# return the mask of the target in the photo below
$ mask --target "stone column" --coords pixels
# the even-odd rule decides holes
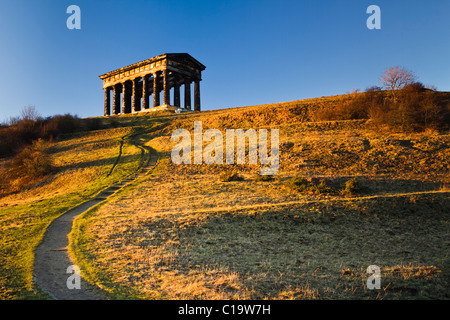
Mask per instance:
[[[118,85],[114,85],[113,90],[113,114],[116,115],[120,113],[120,92],[118,87],[116,86]]]
[[[191,110],[191,95],[190,84],[190,80],[188,80],[186,79],[184,84],[185,94],[185,98],[184,96],[185,101],[184,105],[185,109],[187,109]]]
[[[143,109],[148,109],[149,107],[149,97],[147,87],[148,86],[147,81],[147,75],[144,75],[143,78],[143,82],[142,97]]]
[[[154,75],[153,82],[153,107],[156,107],[160,105],[160,98],[158,85],[159,75],[157,71]]]
[[[126,82],[122,83],[122,114],[128,113],[127,112],[127,97]]]
[[[137,110],[137,93],[136,95],[137,89],[137,78],[136,78],[132,80],[132,113],[136,112]]]
[[[165,72],[164,70],[163,81],[163,104],[166,105],[170,105],[170,91],[168,83],[169,79],[169,72],[167,69]]]
[[[129,89],[130,89],[126,82],[124,82],[123,85],[123,96],[122,98],[123,102],[122,109],[122,113],[125,114],[131,113],[131,93]]]
[[[174,105],[178,108],[180,108],[180,86],[179,84],[175,82],[174,85]]]
[[[200,83],[197,79],[194,83],[194,110],[196,111],[200,111]]]
[[[104,109],[104,116],[108,116],[111,115],[110,106],[110,87],[106,88],[105,89],[105,97],[104,104],[105,102]]]
[[[135,111],[137,111],[137,112],[141,111],[141,103],[142,91],[141,93],[139,86],[140,88],[140,81],[138,80],[136,80],[136,94],[135,107]]]

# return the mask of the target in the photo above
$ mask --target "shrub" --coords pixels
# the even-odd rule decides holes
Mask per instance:
[[[375,92],[382,91],[382,87],[376,86],[372,86],[368,87],[365,91],[366,92]]]
[[[223,172],[219,177],[220,181],[224,182],[237,181],[241,181],[245,179],[236,172],[232,172],[228,171],[227,172]]]
[[[285,182],[285,185],[290,188],[294,190],[299,191],[301,192],[306,190],[307,189],[308,181],[304,178],[299,176],[295,176]]]
[[[311,182],[302,177],[298,176],[295,176],[285,182],[285,186],[286,186],[291,189],[300,192],[311,192],[316,194],[329,193],[333,193],[337,192],[334,189],[327,186],[324,180],[323,180],[318,183]]]
[[[49,173],[52,167],[50,158],[46,152],[46,147],[47,145],[45,141],[41,139],[33,142],[32,146],[27,146],[12,159],[11,164],[11,169],[10,169],[14,176],[19,177],[32,179],[41,177]]]
[[[48,121],[52,127],[56,129],[55,135],[60,134],[72,133],[74,132],[81,131],[83,128],[81,119],[76,116],[68,114],[64,114],[66,115],[56,115],[48,119]]]
[[[22,117],[11,118],[8,126],[0,127],[0,156],[4,156],[16,154],[25,145],[30,145],[34,140],[41,139],[51,140],[61,134],[68,134],[76,132],[88,130],[88,131],[102,129],[103,125],[102,121],[98,118],[82,119],[75,115],[66,114],[64,115],[57,115],[43,119],[37,116],[34,108],[27,107],[22,112]]]
[[[361,193],[364,189],[362,185],[359,180],[355,177],[346,181],[340,193],[344,195],[353,195],[359,193]]]
[[[323,108],[317,112],[317,118],[322,121],[345,120],[369,119],[369,110],[375,105],[382,103],[384,94],[383,92],[373,91],[362,93],[351,93],[343,96],[338,100],[333,108]]]
[[[10,127],[5,127],[7,128],[1,128],[0,131],[0,156],[5,156],[13,153],[17,150],[16,149],[20,148],[23,142],[21,140],[17,135],[15,132],[14,128]]]
[[[415,81],[408,81],[398,88],[390,89],[390,91],[381,91],[380,87],[373,86],[366,89],[366,92],[360,93],[355,92],[339,97],[332,108],[328,107],[324,107],[316,112],[315,116],[318,121],[331,121],[365,119],[371,119],[375,125],[405,132],[418,132],[430,129],[440,131],[448,130],[450,121],[450,105],[448,99],[443,95],[438,92],[427,89],[423,83]]]
[[[40,139],[35,141],[30,145],[26,146],[9,161],[7,166],[2,174],[2,178],[0,192],[0,196],[6,195],[15,192],[19,191],[24,188],[35,183],[45,176],[50,173],[52,169],[51,160],[46,151],[47,147],[47,141]]]
[[[448,129],[448,103],[440,100],[438,95],[434,92],[423,89],[421,84],[414,83],[397,92],[395,99],[390,98],[386,98],[383,103],[373,105],[369,112],[370,118],[378,125],[386,125],[390,128],[407,132],[416,131],[423,131],[427,129],[444,130]]]
[[[257,174],[257,175],[254,180],[255,181],[259,182],[260,181],[265,182],[269,181],[273,181],[273,176],[269,175],[265,175]]]
[[[330,187],[323,179],[318,181],[317,182],[318,178],[312,178],[306,179],[299,176],[295,176],[285,182],[285,186],[293,190],[300,192],[308,192],[316,194],[322,194],[326,193],[331,194],[354,195],[354,194],[361,193],[367,191],[367,188],[361,184],[361,182],[355,177],[346,181],[344,185],[339,188],[338,186],[334,187]],[[334,185],[330,180],[331,185]]]
[[[418,92],[425,91],[425,89],[426,89],[424,84],[420,82],[413,82],[409,84],[408,84],[403,87],[403,90],[406,91]]]
[[[101,119],[99,118],[86,118],[88,119],[84,119],[83,122],[87,130],[90,131],[96,130],[103,129],[103,124]]]

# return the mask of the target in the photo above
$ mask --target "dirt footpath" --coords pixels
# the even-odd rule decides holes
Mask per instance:
[[[73,224],[75,218],[93,206],[101,202],[137,178],[141,177],[151,171],[157,161],[156,152],[151,152],[149,161],[145,167],[141,169],[140,173],[126,179],[110,187],[102,192],[96,197],[72,209],[53,221],[47,229],[43,239],[36,249],[34,266],[33,279],[41,289],[54,299],[59,300],[103,300],[108,298],[105,292],[99,288],[91,285],[83,280],[83,270],[80,270],[81,276],[81,285],[79,289],[75,288],[69,289],[67,284],[70,276],[69,284],[74,284],[72,271],[67,272],[67,269],[74,264],[68,253],[68,248],[69,242],[68,235],[70,234]]]
[[[68,267],[74,264],[67,251],[69,242],[68,236],[71,231],[74,219],[79,215],[103,200],[101,199],[95,199],[84,203],[66,213],[52,222],[46,232],[42,241],[36,249],[35,254],[34,271],[33,276],[35,281],[43,291],[50,295],[53,299],[60,300],[101,300],[107,298],[99,288],[92,286],[81,278],[81,284],[80,289],[69,289],[67,285],[68,280],[72,273],[66,273]],[[69,283],[74,283],[74,281],[69,281]],[[81,276],[83,272],[81,269]]]

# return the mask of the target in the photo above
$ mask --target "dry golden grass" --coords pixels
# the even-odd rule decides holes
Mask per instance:
[[[118,296],[152,299],[291,299],[403,298],[416,297],[428,298],[445,297],[449,278],[445,268],[448,263],[448,209],[448,194],[425,194],[414,197],[415,209],[411,212],[411,196],[394,196],[378,199],[311,201],[262,207],[255,206],[242,209],[220,208],[185,212],[167,211],[148,208],[141,202],[132,211],[123,197],[78,221],[81,233],[74,243],[81,254],[90,259],[81,261],[81,265],[93,278],[108,279],[100,283],[104,288]],[[367,290],[365,269],[372,264],[378,264],[382,271],[382,285],[390,287],[382,292]]]
[[[170,141],[171,129],[180,128],[193,129],[193,121],[202,120],[204,129],[217,127],[222,130],[247,125],[234,120],[258,108],[176,116],[148,139],[147,145],[159,151],[162,157],[151,175],[116,196],[108,203],[77,220],[77,226],[71,236],[72,250],[89,279],[117,296],[150,299],[395,299],[448,297],[447,288],[449,283],[448,262],[449,207],[448,194],[442,187],[448,180],[448,135],[380,133],[372,130],[362,121],[327,122],[271,125],[270,119],[256,117],[257,126],[280,129],[281,167],[276,179],[270,182],[254,181],[259,168],[255,165],[173,165],[169,154],[175,143]],[[368,188],[368,193],[347,198],[341,195],[299,193],[284,187],[284,180],[295,175],[321,177],[341,181],[357,174]],[[365,286],[367,265],[378,264],[382,270],[382,291],[371,291]],[[220,182],[219,174],[232,168],[245,177],[244,181]]]
[[[131,127],[90,132],[71,139],[49,143],[49,150],[55,173],[49,176],[42,182],[20,192],[4,197],[0,199],[0,205],[7,207],[13,205],[23,204],[81,190],[101,177],[106,175],[114,162],[119,150],[121,137],[131,133]]]
[[[34,287],[32,279],[34,248],[38,244],[51,221],[68,210],[85,201],[113,182],[121,179],[138,168],[140,160],[140,150],[129,142],[125,140],[122,149],[121,162],[117,165],[113,173],[108,175],[119,155],[122,138],[131,133],[133,128],[119,128],[78,134],[74,136],[68,137],[64,140],[51,143],[48,150],[54,169],[53,173],[17,193],[10,194],[0,199],[0,298],[4,299],[33,298],[41,298],[46,297]]]
[[[78,219],[70,241],[71,253],[87,278],[119,297],[154,299],[349,299],[448,298],[449,276],[448,260],[450,207],[448,193],[450,135],[431,132],[419,134],[391,133],[373,129],[369,120],[317,122],[317,111],[341,102],[343,97],[337,96],[278,104],[183,114],[164,113],[113,117],[109,119],[127,127],[80,134],[54,143],[49,150],[57,172],[27,189],[0,199],[0,222],[2,237],[0,272],[0,298],[32,296],[32,250],[41,238],[46,226],[57,216],[107,185],[126,176],[140,166],[140,150],[125,138],[121,161],[112,175],[108,175],[118,156],[122,138],[142,126],[149,133],[140,137],[140,142],[158,151],[161,158],[153,172],[115,195],[104,205],[96,207]],[[273,181],[254,181],[260,168],[256,165],[174,165],[170,160],[170,151],[175,143],[170,141],[171,132],[179,128],[193,129],[193,121],[202,121],[203,129],[254,128],[275,128],[280,130],[280,170]],[[284,186],[284,182],[294,175],[306,177],[322,177],[339,183],[357,175],[369,190],[364,194],[347,197],[341,195],[298,193]],[[382,270],[382,291],[369,291],[365,286],[367,265],[378,264]],[[220,173],[232,169],[244,177],[243,181],[219,182]]]

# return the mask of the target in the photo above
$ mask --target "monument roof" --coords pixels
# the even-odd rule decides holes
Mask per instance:
[[[197,60],[187,53],[164,53],[166,54],[159,55],[152,58],[141,61],[112,71],[106,73],[99,76],[102,79],[107,77],[113,75],[126,71],[151,63],[162,60],[170,60],[189,65],[193,67],[202,71],[207,68]]]

